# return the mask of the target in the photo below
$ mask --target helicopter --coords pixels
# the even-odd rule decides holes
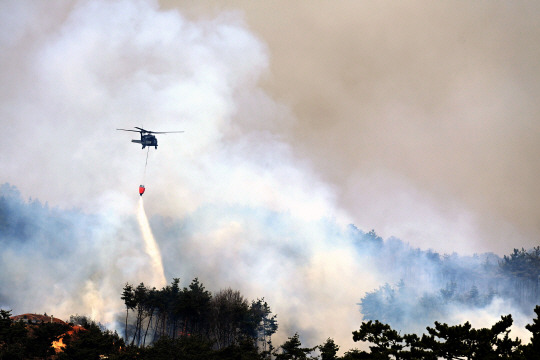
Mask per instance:
[[[183,131],[158,132],[146,130],[142,128],[138,127],[133,127],[139,130],[123,129],[115,129],[117,130],[133,132],[139,132],[141,139],[136,141],[135,139],[131,140],[133,143],[137,143],[141,144],[143,150],[147,146],[154,146],[157,150],[157,140],[154,134],[178,133],[185,132]]]

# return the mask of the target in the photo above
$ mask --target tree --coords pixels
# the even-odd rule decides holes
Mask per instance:
[[[238,343],[216,351],[215,354],[215,359],[224,360],[260,360],[264,359],[263,354],[258,354],[258,350],[254,343],[248,339],[244,339]]]
[[[530,343],[524,347],[523,351],[527,359],[540,359],[540,305],[537,305],[534,310],[536,314],[536,318],[533,320],[532,324],[527,324],[526,329],[532,333],[532,335]]]
[[[470,360],[472,352],[470,348],[470,335],[471,325],[468,321],[463,325],[450,326],[446,324],[442,324],[436,321],[435,324],[435,328],[427,327],[428,332],[430,336],[424,338],[425,347],[432,350],[435,355],[449,360],[464,357]],[[443,340],[438,342],[436,338]]]
[[[291,359],[299,360],[297,359],[307,360],[309,355],[315,348],[302,348],[298,333],[295,333],[295,335],[289,338],[284,344],[280,346],[281,352],[278,353],[277,351],[273,354],[276,360],[293,360]]]
[[[154,318],[154,314],[156,313],[159,306],[158,295],[156,288],[153,288],[147,292],[146,300],[144,304],[144,309],[149,318],[147,323],[143,341],[142,346],[144,347],[146,344],[147,335],[152,324]]]
[[[501,320],[496,323],[487,331],[481,329],[475,332],[479,332],[483,331],[487,333],[487,337],[483,338],[477,336],[476,343],[477,348],[475,351],[475,356],[477,359],[488,358],[488,356],[508,359],[512,358],[517,352],[521,343],[521,341],[517,338],[514,340],[510,339],[509,334],[513,322],[511,314],[505,316],[501,316]],[[482,348],[482,344],[484,344],[484,349],[485,356],[481,353]],[[492,346],[487,346],[488,343]]]
[[[365,351],[361,351],[357,349],[352,349],[346,352],[345,352],[344,356],[339,359],[342,360],[358,360],[371,359],[376,358],[369,353]]]
[[[116,332],[104,331],[94,322],[90,322],[84,329],[77,332],[70,336],[65,336],[64,339],[66,346],[63,352],[58,355],[58,360],[97,360],[104,356],[108,356],[118,354],[121,348],[125,346],[124,341],[120,338]]]
[[[260,345],[262,350],[263,356],[270,356],[273,350],[271,342],[271,336],[278,330],[277,315],[273,315],[269,306],[263,298],[252,302],[250,309],[250,313],[253,323],[257,323],[256,332],[257,341],[261,343]]]
[[[434,355],[448,359],[466,358],[467,359],[486,359],[497,358],[510,359],[516,352],[520,343],[518,339],[512,341],[509,337],[510,328],[513,322],[511,315],[501,316],[501,320],[496,323],[490,328],[473,329],[468,321],[463,325],[450,326],[435,322],[435,328],[426,327],[431,336],[423,339],[424,348],[431,350]],[[441,339],[438,342],[435,338]]]
[[[125,338],[127,342],[128,340],[128,321],[129,311],[135,308],[136,304],[134,291],[132,285],[126,283],[126,285],[124,286],[121,298],[124,302],[126,306],[125,332]]]
[[[337,359],[337,353],[339,350],[339,346],[335,343],[333,339],[329,338],[324,342],[326,343],[323,344],[318,346],[319,349],[321,354],[321,360],[333,360]]]
[[[211,342],[199,336],[192,336],[188,337],[182,337],[174,339],[167,337],[162,337],[155,343],[145,351],[146,355],[138,358],[153,360],[188,360],[213,359],[214,350],[213,352]]]
[[[415,334],[404,334],[403,338],[405,342],[405,347],[400,354],[403,359],[416,359],[431,360],[435,360],[438,358],[429,347],[428,345],[432,339],[424,334],[421,339]]]
[[[11,315],[11,310],[0,310],[0,359],[23,359],[25,356],[27,339],[28,337],[28,332],[23,323],[14,323],[10,317]]]
[[[377,358],[384,359],[389,359],[391,354],[398,358],[399,353],[403,348],[403,338],[394,330],[388,325],[375,320],[374,322],[370,320],[361,324],[360,330],[353,332],[353,339],[355,342],[360,341],[367,341],[373,343],[374,345],[370,347],[371,353],[375,355]]]
[[[27,341],[27,356],[31,358],[47,358],[50,356],[55,355],[55,350],[52,346],[53,342],[57,340],[72,327],[64,323],[46,322],[38,325],[32,325]]]
[[[141,334],[142,330],[145,311],[147,307],[147,302],[149,290],[145,287],[144,283],[141,282],[133,292],[132,304],[135,304],[134,308],[136,308],[136,322],[135,329],[131,343],[133,345],[137,340],[137,345],[141,345]]]
[[[249,319],[249,308],[248,303],[239,292],[229,288],[219,292],[212,298],[211,303],[212,314],[211,325],[211,332],[218,348],[219,349],[233,345],[237,345],[244,334],[245,335],[254,333],[255,324],[252,324],[254,329],[248,329]]]
[[[521,250],[515,249],[512,254],[503,257],[503,260],[499,262],[499,268],[502,274],[508,279],[514,283],[514,290],[508,294],[516,299],[522,306],[536,305],[540,294],[540,245],[528,251],[522,248]]]
[[[188,288],[184,287],[179,300],[175,309],[175,314],[182,319],[183,325],[180,333],[184,335],[204,332],[204,328],[208,326],[208,323],[210,311],[210,301],[212,297],[211,293],[204,288],[203,284],[199,282],[198,278],[194,278]]]

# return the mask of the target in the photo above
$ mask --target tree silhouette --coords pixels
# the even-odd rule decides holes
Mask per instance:
[[[25,355],[28,335],[28,331],[22,323],[14,323],[10,317],[11,315],[11,311],[5,310],[0,310],[0,359],[23,359]]]
[[[388,325],[382,323],[377,320],[371,321],[361,323],[360,330],[353,332],[353,341],[367,341],[373,344],[370,348],[372,354],[382,359],[387,358],[391,355],[397,356],[404,346],[403,343],[403,339],[399,334]]]
[[[507,359],[520,358],[520,339],[513,340],[509,338],[510,328],[513,322],[511,315],[502,316],[500,321],[489,328],[474,329],[468,321],[462,325],[450,326],[446,324],[435,322],[435,328],[427,327],[428,334],[424,334],[421,338],[414,334],[406,334],[401,336],[387,324],[369,321],[362,323],[359,331],[353,331],[353,341],[367,341],[372,343],[370,356],[377,359],[436,359],[440,358],[447,359]],[[357,352],[347,355],[349,359],[365,358],[366,352]]]
[[[284,344],[280,346],[281,352],[277,351],[274,354],[276,360],[303,360],[308,359],[308,355],[315,349],[313,348],[302,348],[298,333],[294,333],[296,334],[289,338]]]
[[[537,305],[534,310],[536,314],[536,318],[533,320],[532,324],[527,324],[526,329],[532,333],[532,335],[530,343],[524,347],[523,351],[527,359],[533,359],[535,360],[540,359],[540,305]]]
[[[261,342],[262,351],[265,356],[270,356],[273,349],[271,342],[271,336],[278,330],[277,315],[273,315],[269,306],[263,298],[252,302],[250,310],[252,321],[256,326],[256,340]]]
[[[212,314],[211,329],[214,340],[215,339],[218,349],[238,344],[242,338],[240,334],[253,334],[255,330],[255,324],[249,324],[249,308],[248,303],[239,292],[229,288],[220,291],[212,298],[211,302]],[[250,329],[249,325],[253,326]]]
[[[129,284],[127,282],[125,286],[124,286],[121,298],[126,306],[125,330],[125,338],[127,342],[128,336],[128,321],[129,311],[135,308],[136,304],[134,292],[133,287]]]
[[[333,339],[329,338],[321,345],[317,347],[319,348],[321,355],[321,360],[333,360],[337,359],[337,354],[339,350],[339,346],[335,343]]]

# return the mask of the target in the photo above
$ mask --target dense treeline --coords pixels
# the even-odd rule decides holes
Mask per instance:
[[[407,334],[401,335],[389,326],[378,321],[370,321],[362,323],[360,330],[353,332],[353,341],[366,341],[370,343],[370,352],[354,350],[346,354],[342,359],[476,359],[480,360],[489,359],[540,359],[540,306],[536,306],[535,310],[536,316],[532,323],[525,327],[532,333],[531,342],[525,345],[518,339],[511,339],[509,335],[510,329],[513,322],[511,315],[502,316],[500,320],[489,328],[474,329],[468,321],[462,325],[451,326],[435,322],[435,326],[426,328],[427,332],[420,337],[415,334]]]
[[[395,278],[395,284],[387,283],[364,295],[359,304],[364,320],[378,320],[405,331],[416,331],[423,328],[437,319],[444,318],[453,312],[455,308],[475,310],[490,305],[494,299],[502,299],[524,314],[532,315],[531,311],[540,301],[540,246],[529,250],[515,248],[512,254],[501,257],[491,253],[462,256],[455,254],[440,254],[431,250],[425,251],[411,247],[394,237],[384,241],[373,230],[366,234],[351,226],[352,234],[364,254],[368,248],[370,254],[378,254],[369,258],[379,267],[388,269],[388,275]]]
[[[386,324],[376,321],[363,322],[358,330],[352,332],[353,341],[368,342],[369,351],[354,349],[345,352],[343,356],[338,355],[340,347],[330,337],[321,345],[313,347],[303,347],[297,332],[280,346],[272,351],[262,351],[255,346],[254,339],[246,337],[234,344],[219,348],[215,341],[203,336],[183,333],[174,338],[163,336],[150,346],[126,345],[122,338],[92,322],[84,322],[84,329],[71,336],[64,333],[67,329],[64,325],[44,323],[30,326],[12,321],[9,316],[9,311],[0,310],[0,359],[83,359],[88,360],[105,358],[112,359],[209,359],[213,360],[228,359],[259,360],[271,358],[278,360],[301,359],[340,360],[373,359],[467,359],[473,360],[498,359],[531,360],[540,359],[540,306],[535,307],[536,318],[525,327],[532,335],[529,343],[524,344],[518,339],[513,339],[509,337],[510,327],[513,322],[511,315],[502,316],[500,321],[488,328],[475,329],[468,323],[452,326],[443,323],[435,322],[434,327],[427,327],[427,332],[419,336],[415,334],[401,334]],[[62,337],[66,345],[61,353],[56,355],[51,343]]]
[[[247,341],[266,351],[271,348],[271,336],[276,332],[278,327],[276,315],[272,315],[269,305],[262,299],[258,299],[249,303],[240,293],[229,288],[214,294],[206,290],[196,277],[188,287],[180,288],[178,279],[174,279],[171,284],[160,290],[154,288],[150,289],[142,283],[135,287],[130,284],[126,284],[121,297],[126,307],[125,330],[125,339],[129,340],[129,344],[141,347],[154,343],[162,338],[167,338],[173,340],[188,336],[195,336],[212,344],[214,348],[221,349],[233,346],[237,346]]]
[[[507,256],[505,255],[499,265],[499,273],[513,284],[504,295],[512,297],[516,301],[522,306],[527,306],[533,303],[537,303],[540,298],[540,245],[530,250],[520,249],[522,250],[514,249],[513,253]]]

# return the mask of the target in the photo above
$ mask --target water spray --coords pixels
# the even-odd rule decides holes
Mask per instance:
[[[158,288],[166,286],[166,280],[163,267],[162,260],[159,248],[152,233],[144,208],[144,205],[142,197],[140,197],[138,210],[137,214],[137,218],[144,241],[146,254],[147,253],[151,260],[151,264],[152,283]]]

